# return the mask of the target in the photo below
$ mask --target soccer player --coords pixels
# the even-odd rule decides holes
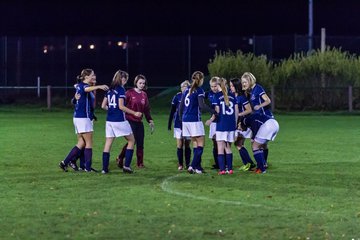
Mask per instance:
[[[192,75],[192,83],[190,88],[186,89],[182,95],[181,102],[179,108],[179,113],[182,120],[182,129],[183,137],[191,137],[193,144],[193,159],[187,171],[192,174],[194,173],[201,174],[205,172],[201,166],[201,157],[203,152],[205,131],[203,122],[201,120],[201,111],[207,111],[212,113],[214,112],[210,107],[205,104],[204,99],[205,95],[204,91],[201,87],[203,84],[204,78],[204,74],[199,71],[195,71]]]
[[[182,123],[180,119],[178,111],[179,111],[179,107],[181,100],[182,93],[190,86],[190,82],[187,80],[183,82],[180,84],[181,92],[178,92],[172,99],[171,105],[171,109],[168,122],[168,130],[171,130],[172,121],[174,121],[174,138],[176,138],[177,146],[178,169],[179,170],[183,170],[184,166],[184,147],[185,149],[185,159],[186,169],[189,167],[190,163],[191,152],[190,145],[191,139],[182,137]]]
[[[66,172],[68,164],[79,155],[82,148],[84,148],[85,167],[85,171],[89,172],[94,171],[91,166],[92,164],[93,125],[92,119],[91,106],[92,103],[89,97],[90,92],[99,89],[106,91],[109,89],[107,85],[90,86],[90,82],[94,81],[95,75],[93,69],[83,69],[80,74],[77,78],[80,83],[76,87],[76,92],[81,95],[75,106],[73,121],[78,140],[77,144],[71,150],[65,159],[59,163],[59,167]]]
[[[145,134],[144,127],[142,120],[143,114],[150,126],[151,134],[154,130],[154,122],[151,116],[150,111],[150,106],[149,102],[148,97],[145,91],[147,88],[147,81],[144,75],[137,75],[134,80],[134,88],[130,89],[126,91],[126,107],[131,110],[142,113],[142,116],[137,116],[126,113],[126,118],[129,122],[135,138],[137,165],[138,168],[144,168],[144,138]],[[120,168],[124,167],[123,166],[123,162],[127,145],[126,143],[116,160]]]
[[[250,138],[251,140],[252,133],[249,127],[246,131],[236,130],[235,137],[235,145],[239,152],[241,158],[244,165],[239,169],[242,171],[247,171],[252,169],[256,166],[253,161],[252,161],[248,152],[244,145],[245,140],[246,138]],[[238,117],[240,118],[247,115],[252,113],[252,109],[250,104],[242,88],[241,80],[238,78],[234,78],[230,80],[230,88],[231,92],[235,94],[237,100],[239,112]]]
[[[212,121],[209,127],[209,137],[212,141],[213,142],[213,146],[212,153],[213,151],[214,164],[212,165],[212,169],[219,169],[218,160],[218,152],[217,148],[216,135],[215,136],[216,130],[216,119],[213,121]],[[216,76],[214,76],[209,80],[210,89],[209,91],[205,93],[205,98],[208,99],[209,103],[210,103],[212,108],[214,109],[215,108],[214,105],[212,105],[213,100],[215,96],[219,91],[219,84],[220,78]]]
[[[133,150],[135,141],[129,122],[125,118],[125,113],[138,117],[142,116],[142,112],[136,112],[130,109],[125,106],[125,90],[123,86],[126,82],[128,78],[128,74],[122,70],[118,70],[114,76],[109,90],[106,94],[103,100],[101,107],[105,110],[107,110],[106,129],[106,140],[104,148],[102,157],[103,163],[102,173],[107,174],[109,171],[109,166],[110,152],[112,144],[115,138],[123,136],[127,142],[127,146],[125,154],[125,166],[123,166],[123,173],[133,173],[133,170],[131,168],[131,162],[133,154]]]
[[[274,119],[266,115],[258,113],[253,113],[242,118],[239,124],[242,131],[244,131],[249,127],[252,131],[253,135],[252,137],[253,141],[252,148],[254,157],[257,163],[257,168],[255,173],[266,173],[265,160],[264,153],[263,149],[268,147],[267,146],[268,141],[274,141],[275,138],[279,130],[279,126],[278,122]]]
[[[250,72],[246,72],[242,75],[241,79],[242,85],[242,89],[247,92],[248,95],[249,93],[250,103],[255,113],[260,113],[266,115],[271,118],[274,118],[270,108],[271,101],[262,86],[256,83],[256,79],[254,75]],[[268,151],[269,151],[266,145],[264,149],[264,153],[265,161],[266,161],[265,165],[267,168]]]
[[[226,79],[220,78],[219,84],[221,91],[217,94],[215,96],[212,103],[215,107],[215,110],[218,114],[218,119],[216,125],[216,137],[218,153],[219,175],[229,174],[233,174],[232,164],[233,160],[233,156],[231,148],[231,143],[235,142],[235,131],[237,127],[238,110],[238,106],[236,98],[234,94],[228,92],[226,84]],[[226,164],[227,170],[225,167]]]

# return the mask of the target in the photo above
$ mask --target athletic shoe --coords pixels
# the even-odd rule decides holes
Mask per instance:
[[[140,164],[136,167],[140,168],[144,168],[145,167],[144,164],[140,163],[142,164]]]
[[[203,170],[195,169],[195,173],[198,174],[203,174],[205,172]]]
[[[85,168],[79,167],[79,171],[85,171]]]
[[[102,170],[101,173],[104,174],[108,174],[110,172],[108,171]]]
[[[266,173],[266,169],[265,171],[261,171],[258,167],[258,169],[256,169],[255,174],[265,174]]]
[[[248,171],[250,168],[251,165],[252,164],[248,163],[239,168],[240,171]]]
[[[249,167],[248,171],[256,171],[257,167],[256,169],[256,164],[252,163],[250,165],[250,169]]]
[[[123,172],[126,173],[132,174],[133,172],[133,170],[129,167],[123,166]]]
[[[85,172],[91,172],[98,173],[99,171],[91,167],[91,169],[89,170],[85,169]]]
[[[179,171],[182,171],[183,170],[183,166],[181,165],[179,165],[178,168]]]
[[[123,168],[124,163],[123,165],[123,159],[120,159],[118,156],[116,159],[117,166],[120,168]]]
[[[227,171],[226,172],[226,173],[231,175],[232,173],[233,175],[233,170],[229,170]]]
[[[68,172],[67,167],[63,161],[62,160],[59,164],[59,166],[64,172]]]
[[[191,167],[193,166],[191,166],[187,169],[188,173],[193,174],[195,173],[195,170]]]
[[[79,169],[75,161],[73,162],[74,161],[70,161],[69,166],[75,171],[79,171]]]
[[[219,170],[218,175],[225,175],[226,173],[226,171],[220,171]]]

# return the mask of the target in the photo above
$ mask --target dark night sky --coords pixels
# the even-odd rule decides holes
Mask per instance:
[[[235,1],[220,0],[196,1],[189,1],[185,0],[174,3],[170,1],[153,0],[143,1],[134,0],[130,1],[87,1],[87,3],[54,0],[42,1],[37,0],[33,1],[7,0],[0,2],[0,35],[114,35],[118,34],[149,35],[179,35],[190,34],[203,35],[207,34],[214,35],[250,35],[308,34],[308,0],[261,1],[257,0]],[[326,27],[328,35],[360,35],[360,5],[357,1],[323,0],[314,0],[314,34],[319,35],[321,27]]]

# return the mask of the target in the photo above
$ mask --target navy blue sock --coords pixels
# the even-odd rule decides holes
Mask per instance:
[[[213,156],[215,165],[218,166],[219,165],[218,162],[218,152],[216,148],[214,146],[213,149]]]
[[[220,171],[225,171],[225,155],[223,154],[218,154],[218,162]]]
[[[189,166],[190,164],[191,152],[191,148],[187,147],[185,147],[185,162],[186,166]]]
[[[131,163],[134,150],[132,149],[126,149],[125,154],[125,167],[130,167]]]
[[[183,166],[183,149],[181,148],[177,148],[177,152],[178,164],[182,166]]]
[[[202,157],[203,151],[203,147],[197,147],[197,160],[198,158],[197,162],[197,166],[196,169],[201,170],[203,170],[202,165],[201,167]]]
[[[103,152],[102,158],[103,164],[102,170],[105,170],[103,171],[107,172],[110,170],[108,169],[109,165],[110,153],[108,152]]]
[[[265,171],[264,163],[265,161],[264,157],[263,150],[259,149],[253,151],[254,157],[257,163],[257,167],[262,171]]]
[[[85,148],[81,149],[80,156],[79,155],[80,163],[80,168],[85,169],[85,158],[84,153],[84,149]]]
[[[92,148],[85,148],[84,153],[85,163],[85,167],[87,171],[91,171],[92,159]]]
[[[69,164],[69,162],[75,159],[77,159],[75,158],[79,155],[80,149],[76,146],[74,147],[73,147],[67,156],[64,160],[64,164],[67,165]]]
[[[268,149],[263,149],[264,156],[265,162],[266,164],[268,157]]]
[[[250,156],[246,148],[244,147],[242,147],[239,151],[239,153],[241,157],[243,164],[246,165],[248,163],[252,163],[253,165],[253,161],[252,161]]]
[[[197,165],[196,166],[197,162],[197,158],[196,160],[197,152],[197,148],[194,147],[193,150],[193,158],[191,163],[191,167],[195,169]]]
[[[228,169],[228,170],[232,170],[233,168],[233,154],[231,153],[229,154],[224,155],[226,156],[226,162]]]

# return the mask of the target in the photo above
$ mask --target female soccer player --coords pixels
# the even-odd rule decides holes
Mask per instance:
[[[255,167],[256,166],[253,161],[252,161],[248,152],[244,145],[245,139],[247,138],[251,138],[252,133],[250,129],[246,130],[248,131],[244,131],[236,130],[235,141],[235,145],[237,148],[239,152],[241,158],[244,165],[240,168],[240,170],[245,171],[249,170]],[[231,92],[235,94],[237,100],[239,112],[239,118],[247,115],[253,112],[250,104],[242,88],[241,80],[239,78],[235,78],[230,80],[230,86]]]
[[[123,166],[123,173],[133,173],[133,170],[131,168],[131,162],[133,154],[133,150],[135,141],[129,122],[125,118],[125,113],[138,117],[142,116],[142,112],[136,112],[126,107],[125,106],[125,90],[123,84],[128,78],[128,74],[122,70],[118,70],[114,76],[109,90],[106,94],[101,105],[104,110],[107,110],[106,129],[106,140],[104,148],[102,157],[103,161],[102,173],[107,174],[109,171],[108,165],[109,167],[110,152],[112,144],[115,138],[119,137],[124,136],[127,142],[127,146],[125,154],[125,166]]]
[[[84,69],[78,77],[77,77],[80,82],[76,87],[76,92],[81,95],[76,104],[75,108],[73,120],[78,140],[77,144],[72,149],[64,160],[59,163],[59,167],[64,171],[67,171],[67,167],[71,160],[75,159],[80,153],[81,149],[85,147],[84,151],[85,165],[85,171],[89,172],[93,171],[91,167],[92,161],[92,145],[93,141],[92,137],[93,127],[91,108],[92,101],[89,98],[89,93],[95,90],[100,89],[105,91],[109,89],[107,85],[91,86],[90,87],[90,83],[94,80],[95,75],[93,69]]]
[[[255,159],[257,163],[257,168],[255,173],[266,173],[265,161],[263,149],[267,146],[268,141],[274,141],[275,138],[279,130],[279,126],[278,122],[274,119],[266,115],[258,113],[254,113],[246,116],[242,118],[241,122],[239,124],[242,131],[244,131],[249,127],[252,131],[253,135],[252,137],[253,141],[252,148]]]
[[[190,86],[190,82],[187,80],[183,82],[180,84],[181,92],[178,92],[173,98],[171,104],[171,109],[168,122],[168,130],[171,130],[172,121],[174,121],[174,138],[176,138],[177,146],[178,169],[179,170],[183,170],[184,166],[183,156],[184,154],[184,145],[185,147],[185,159],[186,169],[189,167],[190,163],[191,152],[190,145],[191,139],[182,137],[182,123],[179,117],[179,105],[181,101],[181,97],[183,92]]]
[[[219,85],[221,90],[215,97],[213,101],[213,105],[215,106],[215,110],[218,114],[218,119],[216,125],[216,137],[218,153],[218,161],[220,170],[218,174],[220,175],[229,174],[233,174],[232,164],[233,160],[233,156],[231,148],[231,143],[235,142],[235,130],[237,129],[238,107],[237,101],[235,95],[232,93],[228,93],[226,83],[226,79],[220,77]],[[227,170],[225,169],[225,165],[227,166]]]
[[[204,110],[213,113],[214,111],[204,103],[204,98],[205,96],[204,91],[201,87],[203,83],[204,79],[204,74],[199,71],[195,71],[192,75],[192,82],[191,87],[186,90],[182,95],[181,102],[179,108],[179,113],[182,120],[182,129],[183,137],[191,137],[193,144],[193,159],[187,171],[192,174],[194,173],[201,174],[204,172],[201,166],[201,157],[203,152],[204,142],[204,138],[205,134],[203,122],[201,120],[201,111]]]
[[[255,113],[258,113],[266,115],[270,117],[270,118],[274,118],[270,108],[271,101],[262,86],[256,83],[256,79],[254,75],[253,74],[249,72],[245,72],[241,77],[242,85],[243,90],[245,91],[249,94],[250,102],[251,106]],[[267,146],[264,150],[264,154],[265,160],[266,161],[265,166],[267,167],[268,150]]]
[[[213,148],[212,152],[213,152],[214,163],[212,167],[214,169],[219,169],[218,160],[218,152],[217,148],[216,135],[215,136],[216,130],[216,120],[212,121],[209,127],[209,138],[212,139],[213,144]],[[220,78],[216,76],[215,76],[211,78],[209,83],[210,85],[210,91],[206,92],[205,94],[205,98],[210,102],[211,106],[214,110],[214,105],[212,105],[213,100],[215,96],[219,91],[219,84]]]
[[[145,91],[147,88],[147,83],[146,79],[144,75],[136,75],[134,82],[134,88],[130,89],[126,91],[126,107],[131,110],[142,113],[141,116],[137,116],[126,113],[126,118],[129,122],[135,138],[136,151],[137,161],[137,167],[142,168],[144,167],[144,134],[145,136],[144,126],[142,121],[142,117],[144,115],[150,127],[152,133],[154,129],[154,122],[151,116],[150,111],[150,106],[149,101],[147,95]],[[120,168],[124,167],[123,166],[123,162],[125,155],[127,144],[123,147],[121,152],[116,160]]]

